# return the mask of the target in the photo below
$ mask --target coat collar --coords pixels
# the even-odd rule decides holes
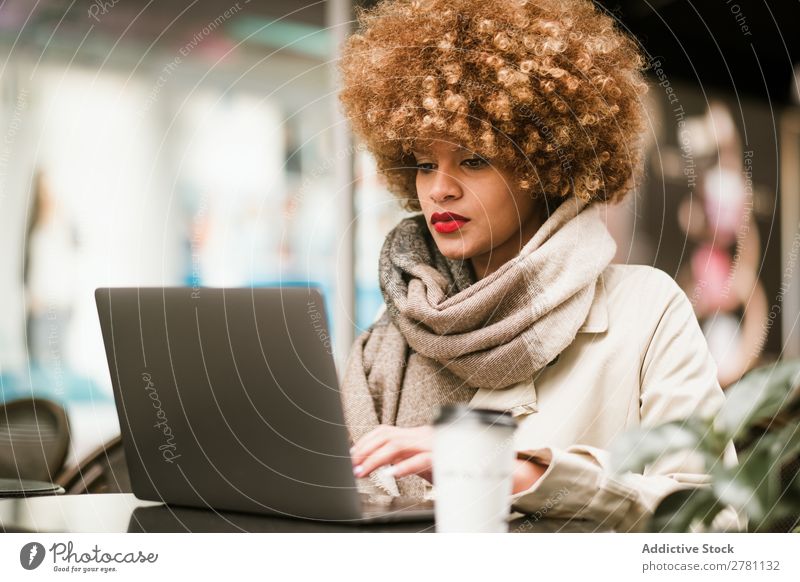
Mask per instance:
[[[608,316],[607,293],[602,273],[598,278],[596,285],[595,295],[591,306],[587,316],[582,326],[578,329],[578,333],[601,333],[607,331],[608,327]]]

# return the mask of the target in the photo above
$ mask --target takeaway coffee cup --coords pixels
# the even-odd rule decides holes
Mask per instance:
[[[509,413],[485,409],[472,409],[462,405],[448,405],[441,408],[434,422],[433,475],[435,490],[435,515],[437,532],[507,532],[515,454],[512,442],[516,424]]]

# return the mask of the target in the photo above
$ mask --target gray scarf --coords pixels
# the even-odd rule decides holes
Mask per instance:
[[[531,391],[514,391],[514,387],[529,380],[572,342],[586,317],[594,297],[596,279],[612,260],[616,247],[601,217],[601,206],[570,197],[558,207],[517,256],[483,279],[477,280],[469,262],[449,260],[440,253],[421,213],[404,219],[386,236],[379,262],[380,284],[387,311],[355,340],[342,378],[342,397],[346,421],[353,443],[381,423],[408,428],[431,423],[440,404],[471,402],[478,392],[502,391],[506,410],[525,405]],[[421,496],[427,488],[426,480],[412,476],[398,479],[399,492],[404,495]]]

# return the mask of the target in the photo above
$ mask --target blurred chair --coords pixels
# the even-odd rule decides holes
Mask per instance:
[[[0,478],[51,482],[62,468],[68,453],[70,441],[70,431],[69,422],[65,411],[58,403],[42,398],[24,398],[0,404]]]
[[[121,438],[118,436],[105,443],[88,455],[76,466],[66,469],[55,481],[64,488],[67,494],[108,493],[131,493],[131,485]]]

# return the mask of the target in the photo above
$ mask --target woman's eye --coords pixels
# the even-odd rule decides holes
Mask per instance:
[[[419,163],[415,165],[417,166],[416,167],[419,171],[426,172],[432,171],[434,168],[433,169],[434,164],[430,163]]]
[[[477,169],[482,168],[488,165],[488,162],[482,158],[477,157],[475,158],[471,158],[465,160],[461,163],[472,169]]]

